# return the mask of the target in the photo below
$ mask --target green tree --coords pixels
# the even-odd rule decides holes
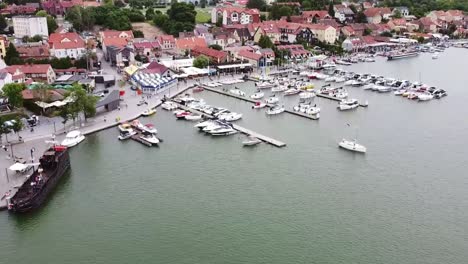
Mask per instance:
[[[420,36],[420,38],[419,36],[417,40],[419,44],[420,42],[421,44],[425,42],[425,41],[424,37]]]
[[[394,15],[393,13],[393,18],[400,19],[398,18],[402,18],[402,14],[401,14],[400,10],[395,10]]]
[[[220,45],[216,44],[213,44],[208,47],[219,51],[223,50],[222,49],[222,47]]]
[[[5,85],[4,84],[3,91],[4,95],[8,98],[8,101],[11,106],[14,107],[18,108],[23,106],[23,102],[22,91],[26,88],[24,84],[22,83],[10,83]]]
[[[209,64],[209,58],[208,58],[205,56],[201,55],[194,59],[193,64],[194,67],[201,68],[206,68]]]
[[[142,31],[138,30],[134,30],[132,31],[135,38],[144,38],[144,33]]]
[[[328,8],[328,14],[333,18],[335,17],[335,13],[334,8],[333,1],[331,1]]]
[[[261,10],[265,9],[266,3],[264,0],[249,0],[247,3],[246,7],[251,9],[254,8]]]
[[[58,25],[55,20],[51,15],[48,15],[46,18],[48,30],[49,34],[51,34],[57,30],[58,26]]]
[[[169,18],[167,15],[163,14],[155,14],[153,18],[153,23],[157,26],[163,28],[167,22],[168,22]]]
[[[16,118],[12,120],[15,122],[12,122],[13,126],[11,128],[18,137],[18,139],[20,139],[20,135],[19,133],[23,128],[24,126],[22,121],[17,117]]]
[[[19,57],[19,54],[12,42],[11,41],[7,49],[6,50],[6,54],[4,60],[7,65],[12,65],[21,61]]]
[[[207,0],[200,0],[200,6],[201,8],[205,8],[207,3]]]
[[[75,119],[76,120],[80,113],[84,114],[85,119],[95,116],[96,112],[96,103],[98,102],[98,98],[95,96],[87,94],[85,90],[79,85],[75,84],[66,95],[72,97],[74,102],[69,103],[65,109],[64,112],[60,114],[64,120],[65,124],[68,119],[65,119],[65,116],[72,118],[75,123]]]
[[[259,40],[258,45],[262,48],[273,48],[274,45],[273,44],[270,38],[266,35],[262,35]]]
[[[153,20],[153,16],[155,15],[154,10],[154,9],[150,7],[146,10],[145,17],[146,15],[146,20]]]
[[[370,35],[372,32],[372,30],[368,28],[366,28],[363,33],[364,36]]]
[[[357,23],[367,23],[367,18],[363,12],[361,11],[359,11],[356,15],[355,19]]]
[[[45,10],[41,10],[37,12],[36,15],[36,16],[41,17],[47,17],[48,14],[47,13]]]
[[[4,16],[2,15],[0,15],[0,32],[3,32],[4,30],[8,25],[6,20]]]

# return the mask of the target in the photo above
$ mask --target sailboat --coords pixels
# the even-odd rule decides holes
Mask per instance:
[[[344,149],[347,150],[360,153],[366,153],[367,149],[364,145],[358,144],[357,139],[349,140],[343,138],[338,144],[339,147]],[[348,127],[350,127],[350,124],[347,124]],[[354,138],[357,138],[357,134],[356,137]]]

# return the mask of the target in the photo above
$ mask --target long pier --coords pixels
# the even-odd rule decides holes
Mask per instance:
[[[287,144],[283,142],[269,137],[264,135],[248,129],[235,124],[233,124],[233,129],[234,129],[244,134],[248,135],[253,136],[264,142],[268,143],[276,147],[283,147]],[[180,109],[204,116],[211,118],[214,118],[214,116],[210,115],[207,114],[202,112],[188,107],[183,105],[176,102],[173,102],[177,104]]]
[[[210,87],[207,87],[203,85],[202,87],[206,90],[220,94],[227,96],[228,96],[242,100],[248,102],[252,103],[256,103],[257,101],[250,98],[236,95],[214,88]],[[284,112],[301,117],[313,120],[318,120],[319,118],[318,116],[314,115],[308,115],[304,113],[294,111],[290,110],[285,110]],[[267,105],[270,107],[273,105]]]

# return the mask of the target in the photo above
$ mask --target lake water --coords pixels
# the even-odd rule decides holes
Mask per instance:
[[[389,94],[381,94],[356,88],[347,88],[352,97],[369,101],[369,107],[349,112],[337,112],[337,103],[319,98],[314,99],[322,110],[319,122],[285,114],[268,118],[262,110],[252,110],[250,104],[236,99],[207,92],[197,94],[213,105],[223,106],[245,114],[239,124],[287,143],[287,147],[280,149],[263,144],[254,148],[242,148],[243,135],[215,138],[199,133],[190,122],[176,121],[172,114],[160,109],[155,117],[141,120],[155,124],[164,141],[159,148],[148,148],[133,141],[119,142],[117,128],[89,136],[84,143],[71,150],[72,170],[45,206],[34,214],[18,215],[0,212],[0,263],[282,263],[437,264],[466,263],[468,256],[468,121],[468,50],[450,48],[435,61],[427,53],[415,58],[389,62],[380,59],[375,63],[354,65],[347,69],[422,82],[448,90],[449,96],[439,100],[419,103]],[[339,149],[336,144],[344,137],[356,137],[369,149],[367,155],[359,155]],[[297,96],[286,99],[287,106],[297,102]],[[253,91],[252,84],[240,84],[247,91]]]

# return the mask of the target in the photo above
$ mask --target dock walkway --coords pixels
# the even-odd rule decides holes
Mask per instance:
[[[251,136],[253,136],[259,139],[276,147],[283,147],[287,144],[283,142],[269,137],[251,130],[240,126],[235,124],[233,124],[233,128],[238,131],[244,134]],[[179,108],[193,113],[205,116],[210,118],[214,118],[213,116],[209,115],[197,110],[188,107],[183,105],[176,102],[173,102],[177,104]]]
[[[228,96],[242,100],[248,102],[255,104],[258,100],[254,100],[250,98],[236,95],[214,88],[205,86],[203,85],[202,87],[206,90],[220,94],[227,96]],[[318,116],[312,115],[308,115],[303,113],[290,110],[287,110],[286,108],[285,112],[290,114],[309,119],[314,120],[318,120],[319,118]],[[267,105],[270,107],[273,105]]]

